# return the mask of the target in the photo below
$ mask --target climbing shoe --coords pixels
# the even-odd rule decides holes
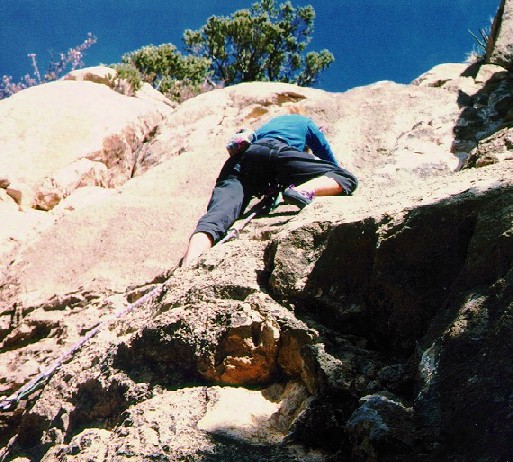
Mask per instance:
[[[283,199],[285,203],[297,206],[298,208],[302,209],[311,203],[315,194],[313,193],[299,191],[292,185],[282,192]]]

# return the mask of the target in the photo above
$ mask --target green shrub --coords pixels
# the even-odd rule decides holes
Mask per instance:
[[[210,16],[205,25],[197,31],[185,30],[184,39],[187,50],[195,56],[206,58],[211,61],[213,79],[226,85],[250,81],[279,81],[307,86],[315,83],[320,73],[334,61],[333,55],[327,50],[305,53],[313,35],[315,12],[311,5],[296,8],[288,1],[276,7],[275,0],[262,0],[253,4],[250,9],[238,10],[229,17]]]
[[[173,44],[163,44],[158,46],[148,45],[138,50],[122,55],[122,63],[113,65],[118,72],[118,78],[127,79],[135,90],[139,89],[142,82],[147,82],[167,96],[176,101],[183,100],[185,94],[200,92],[202,87],[209,76],[210,60],[201,57],[191,56],[183,56]]]
[[[111,67],[116,70],[115,77],[109,75],[111,87],[112,88],[120,93],[130,96],[134,95],[136,91],[140,89],[142,85],[142,75],[132,64],[120,63],[111,65]],[[124,81],[128,84],[129,88],[124,88]]]
[[[138,50],[123,55],[121,64],[112,65],[118,72],[118,77],[127,80],[136,91],[143,82],[147,82],[173,100],[180,102],[198,94],[217,87],[250,81],[277,81],[309,86],[316,82],[320,73],[334,61],[334,57],[328,50],[305,52],[312,36],[315,12],[312,6],[295,8],[289,1],[276,7],[274,0],[262,0],[252,5],[250,9],[238,10],[229,17],[211,16],[202,28],[196,31],[188,30],[184,31],[184,41],[188,55],[182,55],[173,44],[148,45]]]

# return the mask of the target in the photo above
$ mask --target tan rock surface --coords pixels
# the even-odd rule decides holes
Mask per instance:
[[[512,43],[513,33],[513,3],[509,0],[501,0],[498,6],[498,10],[493,22],[486,50],[486,63],[495,64],[507,68],[511,68],[513,53]]]
[[[456,348],[444,331],[465,335],[466,317],[481,314],[478,303],[455,304],[465,291],[464,282],[486,268],[497,292],[507,278],[509,232],[507,206],[496,198],[511,189],[508,94],[511,82],[500,69],[488,67],[474,74],[460,65],[445,65],[418,78],[412,86],[383,82],[336,94],[279,83],[247,83],[203,94],[174,108],[158,98],[121,96],[103,84],[77,79],[32,88],[0,103],[0,114],[10,121],[1,130],[0,216],[7,225],[0,231],[0,254],[5,264],[0,272],[0,395],[12,393],[93,328],[157,282],[166,281],[161,295],[104,330],[56,373],[43,391],[24,409],[0,416],[3,454],[30,455],[31,460],[147,460],[157,454],[170,460],[200,460],[203,454],[228,462],[249,447],[248,460],[328,461],[342,447],[357,458],[380,453],[382,446],[364,433],[383,405],[393,427],[396,417],[409,424],[388,438],[410,453],[411,417],[415,403],[414,385],[433,398],[421,404],[437,406],[438,387],[462,409],[444,369],[436,369],[436,359]],[[301,105],[326,131],[340,162],[361,179],[354,197],[318,198],[302,214],[283,206],[270,216],[253,221],[240,240],[217,247],[205,255],[198,266],[173,272],[199,216],[203,213],[216,177],[226,157],[224,143],[240,126],[257,126],[292,105]],[[239,399],[262,405],[237,413]],[[411,364],[427,372],[420,378],[412,378]],[[479,243],[482,239],[495,249],[489,258]],[[373,447],[349,440],[358,437],[361,431]],[[455,173],[468,156],[468,167],[488,165]],[[358,401],[372,393],[371,408]],[[415,409],[423,420],[431,414]],[[438,438],[425,436],[426,446]],[[496,341],[505,352],[509,345]],[[470,373],[462,368],[462,381]],[[350,427],[343,427],[353,413]]]
[[[119,186],[131,177],[136,151],[162,122],[169,107],[155,102],[150,103],[134,98],[127,98],[111,90],[106,86],[89,82],[59,81],[30,88],[0,103],[0,117],[5,121],[0,129],[0,146],[2,153],[0,160],[0,169],[10,180],[25,184],[36,191],[43,179],[51,179],[61,169],[82,158],[103,162],[109,168],[108,186]]]

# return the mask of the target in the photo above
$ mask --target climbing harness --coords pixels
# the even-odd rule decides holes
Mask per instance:
[[[69,359],[89,340],[96,335],[112,322],[123,317],[138,307],[158,296],[164,290],[164,283],[161,283],[137,300],[119,311],[114,316],[100,323],[92,329],[79,341],[66,351],[46,368],[43,372],[39,374],[13,394],[8,397],[0,398],[0,412],[8,412],[14,409],[21,400],[26,398],[38,389],[42,387],[53,374],[65,361]],[[230,228],[223,239],[217,245],[239,237],[240,231],[257,216],[268,213],[277,207],[281,198],[279,192],[271,192],[252,208],[246,218]]]
[[[164,283],[157,286],[137,300],[116,313],[113,318],[108,319],[100,323],[94,328],[89,331],[84,337],[65,352],[52,363],[41,373],[35,377],[16,392],[8,397],[0,399],[0,412],[7,412],[13,410],[16,406],[18,402],[27,397],[42,386],[65,361],[73,356],[86,342],[97,334],[113,321],[122,317],[160,294],[164,287]]]

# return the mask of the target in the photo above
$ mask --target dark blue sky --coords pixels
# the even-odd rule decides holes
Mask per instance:
[[[469,31],[477,33],[479,28],[487,28],[499,5],[499,0],[291,0],[294,6],[311,4],[316,10],[315,31],[309,50],[316,51],[327,48],[334,54],[336,60],[328,70],[323,73],[317,87],[332,91],[340,91],[381,80],[391,80],[406,84],[438,63],[463,62],[475,43]],[[84,40],[89,31],[98,37],[98,43],[87,52],[85,65],[119,62],[122,54],[149,44],[173,43],[181,49],[184,29],[199,29],[210,15],[228,16],[236,10],[249,7],[254,0],[0,0],[0,36],[2,47],[0,58],[0,75],[12,75],[15,81],[31,70],[27,53],[36,53],[41,71],[45,71],[51,52],[65,51]]]

